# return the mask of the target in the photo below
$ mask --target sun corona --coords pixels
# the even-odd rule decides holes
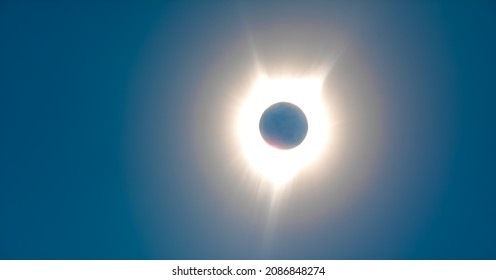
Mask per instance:
[[[329,132],[329,123],[324,102],[322,98],[322,88],[323,80],[315,77],[295,78],[279,78],[273,79],[266,76],[260,76],[255,83],[245,101],[241,106],[237,126],[239,141],[245,158],[250,168],[272,183],[276,187],[280,188],[292,179],[310,163],[319,156],[326,146]],[[263,138],[259,129],[260,118],[266,109],[279,102],[287,102],[295,105],[303,111],[308,123],[308,129],[305,139],[297,146],[291,149],[278,149],[268,144]]]

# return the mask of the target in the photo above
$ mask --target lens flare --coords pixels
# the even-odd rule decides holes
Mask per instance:
[[[324,103],[321,97],[321,92],[323,80],[315,77],[297,78],[284,78],[272,79],[266,76],[260,76],[253,87],[249,95],[241,106],[238,123],[238,135],[241,145],[242,151],[249,166],[263,177],[272,182],[273,186],[279,189],[292,179],[317,157],[325,149],[329,133],[329,123]],[[296,105],[302,110],[308,120],[308,130],[306,138],[300,145],[288,150],[276,149],[265,142],[259,130],[259,124],[260,118],[265,110],[272,105],[280,102],[288,102]]]

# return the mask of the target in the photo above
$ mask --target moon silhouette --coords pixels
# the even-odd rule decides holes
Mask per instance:
[[[288,102],[280,102],[270,106],[270,107],[265,110],[260,119],[259,125],[259,129],[262,137],[266,143],[275,148],[283,150],[288,150],[296,147],[302,143],[307,135],[308,127],[307,118],[301,109],[297,106]]]

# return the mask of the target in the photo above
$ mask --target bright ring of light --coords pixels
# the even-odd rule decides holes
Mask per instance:
[[[315,78],[291,79],[287,78],[277,79],[271,79],[261,76],[255,84],[250,94],[242,105],[238,122],[238,134],[244,155],[250,167],[272,182],[276,186],[281,186],[290,180],[321,153],[325,148],[328,138],[329,124],[324,104],[321,98],[322,79]],[[263,140],[259,130],[259,124],[260,118],[265,110],[272,105],[279,102],[287,102],[292,103],[299,107],[305,114],[308,122],[308,130],[306,138],[301,144],[290,150],[282,150],[272,147]]]

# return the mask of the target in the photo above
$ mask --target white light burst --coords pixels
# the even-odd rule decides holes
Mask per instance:
[[[256,82],[252,90],[241,107],[237,128],[242,150],[249,166],[265,178],[271,181],[278,190],[292,179],[325,149],[329,133],[329,121],[326,112],[326,107],[322,99],[321,92],[323,80],[317,77],[297,78],[284,78],[272,79],[262,75]],[[259,130],[260,117],[267,108],[278,102],[286,102],[293,103],[301,109],[306,116],[308,124],[308,132],[303,142],[295,148],[287,150],[282,150],[272,147],[263,140]]]

